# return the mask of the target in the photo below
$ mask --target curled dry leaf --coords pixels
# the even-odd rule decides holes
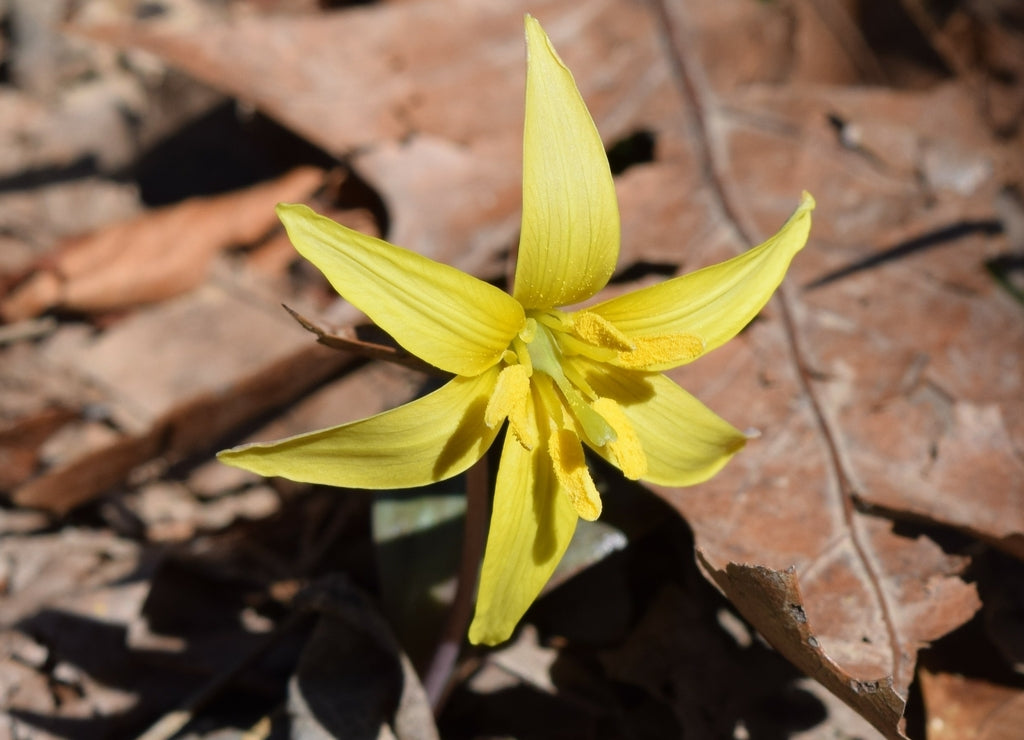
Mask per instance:
[[[306,198],[322,180],[322,170],[302,166],[271,182],[260,184],[239,192],[207,198],[193,198],[61,244],[54,255],[47,256],[29,276],[0,301],[0,317],[9,322],[25,319],[54,308],[91,313],[105,312],[158,301],[186,292],[203,282],[214,254],[231,246],[250,244],[269,232],[278,223],[272,206],[281,201],[293,202]]]
[[[950,625],[966,621],[980,605],[974,590],[956,581],[927,574],[908,587],[903,574],[894,574],[881,585],[887,592],[881,601],[876,594],[865,591],[861,597],[875,605],[854,604],[851,585],[837,582],[833,586],[842,594],[830,613],[822,613],[820,593],[816,595],[817,620],[808,614],[808,602],[802,595],[795,566],[779,571],[762,566],[731,563],[719,571],[698,551],[699,561],[733,604],[781,654],[856,710],[889,738],[904,738],[903,717],[917,649],[948,631]],[[839,637],[833,631],[851,621],[870,632],[869,621],[884,621],[883,634]],[[899,558],[934,557],[926,541],[894,543]],[[931,589],[943,590],[942,614],[928,613],[934,599]],[[856,574],[835,567],[831,578],[852,580]],[[898,604],[899,613],[886,613],[887,603]],[[862,611],[883,610],[872,618],[864,619]],[[819,626],[834,633],[828,639],[818,630]],[[853,620],[843,611],[857,612]],[[818,574],[807,580],[821,580]]]

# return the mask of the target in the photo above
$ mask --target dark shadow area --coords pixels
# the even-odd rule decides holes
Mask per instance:
[[[745,728],[751,738],[781,740],[820,723],[827,715],[821,701],[795,683],[803,676],[787,661],[757,639],[738,640],[719,622],[723,613],[742,623],[729,604],[700,574],[694,561],[692,532],[672,508],[644,488],[620,481],[602,493],[605,509],[601,519],[629,535],[629,545],[582,571],[537,601],[523,620],[538,627],[540,643],[560,649],[550,672],[556,693],[521,685],[491,692],[473,691],[472,681],[462,683],[454,692],[439,721],[445,738],[472,738],[481,734],[545,740],[556,737],[621,738],[732,738],[739,727]],[[597,465],[596,478],[605,472]]]
[[[978,234],[993,236],[1003,233],[1003,226],[999,220],[980,220],[959,223],[933,231],[887,248],[875,254],[817,278],[802,286],[803,290],[814,290],[848,277],[929,249],[944,246],[963,237]]]
[[[178,202],[186,198],[227,192],[278,176],[297,165],[310,164],[328,168],[337,164],[331,156],[259,113],[242,115],[234,101],[226,101],[188,124],[143,154],[125,178],[138,182],[142,199],[147,206],[159,206]]]
[[[158,0],[145,0],[137,5],[134,11],[134,15],[137,20],[143,21],[163,17],[168,13],[168,9],[166,5]]]
[[[611,144],[607,149],[607,154],[612,174],[619,175],[634,165],[653,161],[655,152],[655,134],[648,130],[639,130],[628,135]]]
[[[217,666],[210,667],[209,652],[204,661],[194,663],[184,657],[157,651],[131,648],[125,627],[61,611],[46,609],[14,625],[47,649],[49,671],[59,664],[74,667],[73,674],[80,672],[108,687],[136,694],[137,700],[126,710],[107,714],[99,713],[87,718],[72,718],[48,715],[17,708],[8,710],[12,716],[29,725],[58,736],[86,740],[105,738],[135,737],[161,715],[178,707],[215,673]],[[240,719],[239,707],[270,706],[283,697],[283,688],[287,673],[282,674],[278,659],[267,659],[241,677],[218,699],[218,708],[208,707],[221,723],[230,724],[231,718]],[[77,691],[75,684],[65,682],[60,691]],[[226,649],[221,645],[217,656],[223,656]],[[250,640],[259,640],[261,636],[249,635]],[[58,681],[51,672],[51,683]],[[253,719],[251,708],[247,719]]]
[[[652,275],[667,278],[674,277],[679,266],[672,264],[640,261],[630,265],[626,270],[616,273],[608,284],[619,284],[633,282]]]
[[[377,4],[377,0],[318,0],[318,6],[324,9],[331,10],[341,9],[350,7],[365,6]]]
[[[260,520],[240,520],[224,530],[198,538],[202,545],[146,544],[137,569],[112,583],[112,587],[144,581],[150,586],[138,617],[108,621],[47,607],[15,623],[12,629],[30,637],[45,650],[46,664],[33,667],[51,683],[54,696],[82,697],[91,691],[83,678],[130,695],[129,708],[107,712],[101,702],[92,717],[76,718],[50,714],[15,707],[8,710],[19,721],[57,736],[87,740],[136,737],[168,712],[183,709],[207,690],[209,700],[196,711],[187,729],[205,736],[202,731],[247,730],[263,717],[272,719],[275,736],[280,736],[282,718],[273,709],[285,705],[289,679],[294,675],[316,620],[291,594],[325,574],[344,572],[357,589],[378,588],[369,525],[369,496],[306,488],[306,493],[286,497],[279,512]],[[75,526],[101,526],[108,502],[96,502],[73,512],[66,523]]]
[[[11,49],[12,34],[11,13],[8,11],[0,14],[0,47],[7,49]],[[0,85],[6,85],[11,84],[10,53],[0,53]]]
[[[883,0],[871,0],[857,4],[855,21],[865,40],[878,57],[887,75],[889,83],[897,86],[920,87],[919,72],[909,70],[925,70],[938,79],[951,78],[953,73],[908,13],[904,5]]]
[[[49,166],[26,170],[11,175],[0,177],[0,193],[30,190],[60,183],[101,175],[96,159],[92,156],[84,156],[66,165],[60,166]]]
[[[991,259],[985,262],[985,267],[1001,287],[1020,303],[1024,305],[1024,255],[1016,254],[1005,254]]]

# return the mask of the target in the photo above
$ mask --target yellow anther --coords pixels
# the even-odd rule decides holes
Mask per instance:
[[[484,415],[484,420],[488,427],[495,428],[507,418],[513,433],[525,449],[532,450],[540,440],[534,424],[530,422],[529,405],[531,398],[529,369],[520,364],[504,367],[499,374],[495,388],[488,402]]]
[[[633,425],[619,404],[612,399],[601,397],[592,404],[593,409],[603,417],[616,433],[616,439],[607,443],[607,448],[613,456],[616,463],[627,479],[638,480],[647,473],[648,463],[646,455]]]
[[[576,336],[592,345],[627,352],[635,349],[635,342],[611,323],[599,315],[585,311],[581,311],[573,314],[572,329]]]
[[[572,431],[563,428],[553,429],[549,442],[549,451],[556,477],[566,491],[575,510],[580,517],[589,521],[594,521],[600,516],[602,508],[601,499],[586,464],[582,446],[578,436]]]
[[[643,370],[650,368],[659,368],[667,364],[674,366],[688,362],[700,356],[704,350],[704,341],[696,335],[682,333],[669,334],[634,338],[635,349],[619,353],[614,363],[623,368]]]

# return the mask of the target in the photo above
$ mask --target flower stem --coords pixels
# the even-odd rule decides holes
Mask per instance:
[[[436,717],[439,713],[447,697],[450,681],[470,620],[479,566],[485,546],[489,497],[489,480],[487,458],[486,454],[468,470],[466,476],[467,496],[462,553],[457,578],[456,593],[440,640],[423,679],[423,685]]]

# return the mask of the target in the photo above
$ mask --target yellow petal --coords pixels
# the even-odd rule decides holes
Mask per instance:
[[[491,521],[481,574],[475,615],[469,630],[469,638],[472,643],[496,644],[508,639],[516,625],[547,582],[570,543],[578,517],[553,472],[551,461],[542,444],[529,452],[510,435],[506,435],[498,473]],[[536,414],[533,419],[536,435]]]
[[[281,476],[295,481],[344,487],[380,489],[420,486],[445,479],[462,472],[479,459],[492,443],[499,430],[490,428],[483,422],[487,400],[494,388],[498,371],[494,369],[472,378],[457,377],[429,395],[389,411],[358,421],[269,443],[250,444],[219,452],[218,457],[222,462],[266,476]]]
[[[276,209],[295,248],[321,270],[340,295],[357,307],[408,351],[441,369],[459,375],[475,375],[494,365],[523,326],[525,318],[521,304],[499,289],[452,267],[347,228],[315,213],[306,206],[281,204]]]
[[[526,16],[528,59],[524,137],[523,216],[513,295],[527,308],[552,308],[588,299],[607,284],[618,259],[620,232],[618,208],[612,177],[602,141],[571,75],[558,56],[537,20]]]
[[[757,315],[781,282],[793,257],[807,242],[815,200],[805,192],[801,204],[779,232],[762,244],[732,259],[674,279],[615,298],[588,309],[606,319],[630,337],[676,334],[693,335],[704,341],[704,351],[708,352],[732,338]],[[692,358],[685,356],[647,365],[646,370],[662,370],[682,364]]]
[[[642,374],[592,364],[584,371],[587,379],[598,393],[617,402],[631,423],[647,461],[647,471],[640,479],[662,485],[679,486],[692,485],[710,479],[744,444],[747,437],[665,376],[658,374]],[[613,464],[617,464],[613,451],[607,448],[595,448],[596,452]]]

